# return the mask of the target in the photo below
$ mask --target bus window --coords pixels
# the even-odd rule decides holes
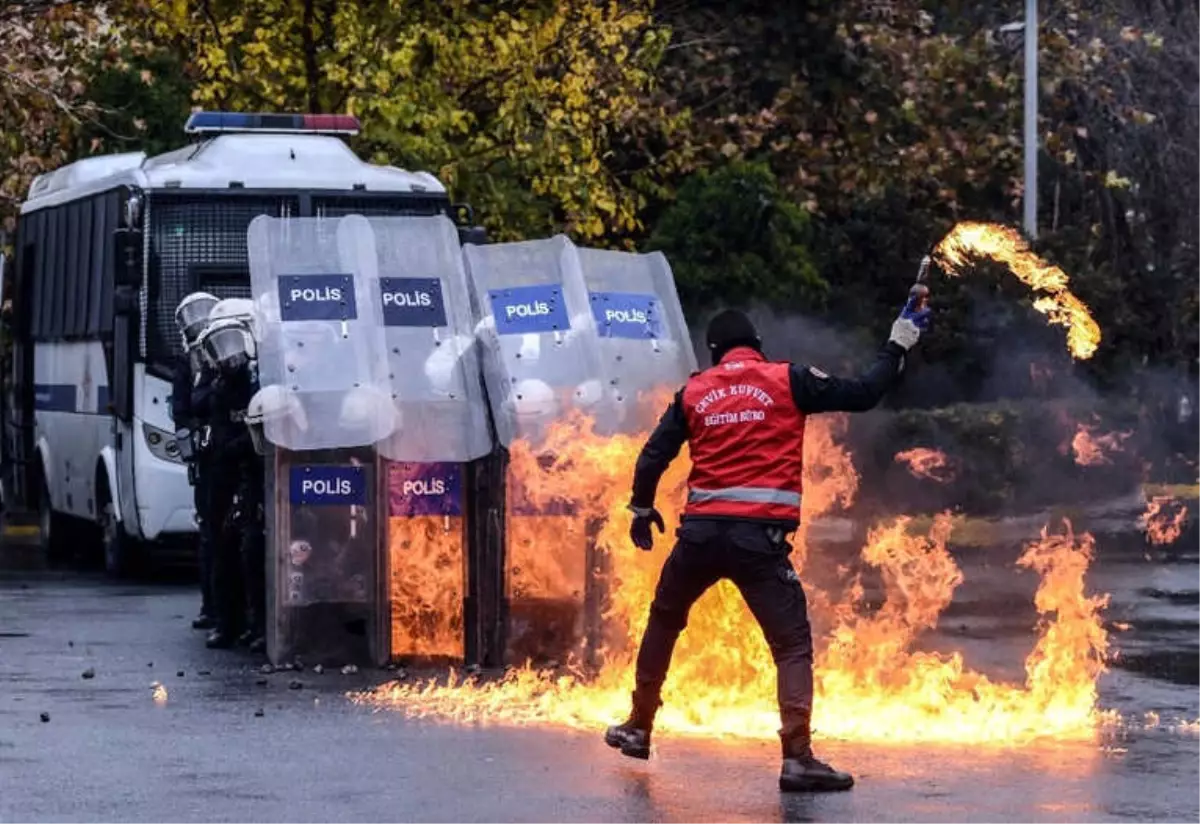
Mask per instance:
[[[115,277],[116,256],[114,245],[111,241],[112,232],[117,228],[120,203],[119,193],[111,193],[105,195],[99,202],[97,217],[104,239],[103,246],[104,252],[102,273],[100,282],[101,288],[100,332],[102,336],[113,332],[114,324],[113,288]]]
[[[48,321],[45,310],[49,302],[50,280],[53,263],[53,224],[55,219],[53,209],[34,213],[25,218],[33,223],[32,238],[39,251],[36,260],[37,265],[29,293],[31,300],[23,309],[31,314],[31,335],[38,339],[43,339]]]
[[[91,230],[90,244],[93,250],[89,260],[87,280],[89,284],[87,307],[85,319],[85,334],[93,338],[101,333],[103,279],[105,271],[104,266],[111,234],[107,229],[106,195],[92,199],[88,205],[91,212],[89,223]]]
[[[51,242],[53,250],[53,267],[49,281],[48,303],[44,310],[47,315],[47,337],[53,341],[62,337],[63,331],[66,296],[66,275],[71,263],[70,256],[68,223],[69,206],[58,206],[52,208],[54,230]]]
[[[70,317],[70,332],[77,337],[85,337],[87,330],[88,302],[91,285],[91,259],[97,252],[93,244],[92,227],[92,203],[90,199],[78,203],[79,209],[76,224],[76,233],[75,242],[80,250],[76,259],[74,280],[75,284],[75,293],[72,300],[72,311]]]

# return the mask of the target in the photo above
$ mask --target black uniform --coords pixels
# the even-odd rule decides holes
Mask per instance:
[[[189,483],[192,484],[198,532],[198,560],[202,600],[201,615],[197,625],[210,623],[215,613],[212,585],[213,551],[208,495],[208,483],[210,474],[205,467],[200,454],[196,453],[188,462]],[[174,366],[171,401],[171,414],[177,428],[187,428],[192,434],[192,444],[198,444],[200,432],[205,422],[197,403],[201,400],[202,390],[197,394],[198,382],[211,380],[211,375],[205,375],[203,370],[199,376],[193,369],[191,358],[185,354],[178,357]]]
[[[648,729],[656,712],[675,643],[686,624],[690,608],[705,591],[721,579],[730,579],[739,589],[765,635],[779,673],[779,704],[784,727],[780,734],[785,743],[807,735],[813,690],[811,633],[803,588],[788,558],[791,550],[787,535],[798,527],[796,522],[713,516],[685,516],[677,533],[678,540],[663,568],[638,656],[634,700],[634,718]],[[859,379],[840,379],[803,366],[790,366],[791,397],[798,409],[806,414],[840,411],[855,412],[871,410],[896,381],[902,368],[904,349],[890,342],[878,355],[874,364]],[[659,480],[689,437],[681,391],[667,409],[638,457],[633,484],[632,507],[652,509]]]
[[[266,594],[265,523],[264,515],[265,469],[263,458],[251,447],[239,455],[238,482],[232,519],[232,526],[240,537],[240,549],[248,620],[252,648],[265,648]]]
[[[231,373],[221,373],[208,388],[207,407],[210,413],[212,481],[210,495],[210,507],[213,514],[215,551],[214,556],[214,597],[218,632],[224,643],[232,642],[245,628],[245,583],[243,577],[241,536],[233,517],[235,500],[242,477],[247,453],[254,454],[251,438],[244,421],[245,410],[257,388],[249,367]]]

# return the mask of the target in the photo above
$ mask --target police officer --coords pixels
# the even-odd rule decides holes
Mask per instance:
[[[662,570],[638,654],[631,716],[623,723],[608,728],[605,742],[630,757],[649,758],[651,732],[673,649],[693,603],[721,578],[736,584],[763,631],[777,667],[783,761],[779,788],[786,791],[825,791],[850,789],[854,778],[816,759],[812,753],[810,721],[813,694],[812,643],[804,591],[789,560],[788,536],[797,528],[801,513],[804,421],[807,414],[839,411],[857,412],[872,409],[901,375],[906,355],[928,323],[928,309],[910,301],[893,325],[890,337],[870,369],[858,379],[840,379],[813,368],[766,360],[757,331],[744,313],[726,310],[713,318],[705,334],[714,367],[693,375],[667,409],[639,455],[633,480],[631,541],[643,550],[652,549],[651,524],[663,532],[664,522],[653,505],[660,477],[687,441],[692,462],[687,503],[675,545]]]
[[[247,628],[246,594],[241,530],[247,526],[254,508],[238,494],[245,495],[248,462],[257,460],[250,433],[245,424],[246,410],[258,387],[254,359],[256,349],[249,323],[243,318],[226,316],[211,321],[201,336],[200,343],[205,356],[218,372],[205,405],[211,422],[210,448],[213,471],[210,506],[214,523],[214,598],[216,610],[216,627],[207,640],[209,648],[230,648]],[[245,643],[254,639],[247,636],[240,639]],[[219,304],[211,315],[218,315]]]
[[[213,375],[206,366],[198,345],[199,336],[206,326],[210,312],[219,298],[206,292],[195,292],[186,296],[176,308],[175,321],[182,338],[183,350],[174,367],[171,411],[176,427],[176,440],[187,463],[189,483],[193,486],[194,502],[198,532],[198,558],[202,601],[200,613],[191,626],[195,629],[212,629],[215,625],[213,618],[215,612],[212,589],[213,544],[208,513],[208,475],[196,448],[205,423],[193,398],[193,392],[211,381]]]

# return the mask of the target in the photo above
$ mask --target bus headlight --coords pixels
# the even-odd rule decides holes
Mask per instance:
[[[184,462],[181,455],[179,446],[173,434],[143,422],[143,431],[146,443],[152,454],[158,459],[179,464]]]

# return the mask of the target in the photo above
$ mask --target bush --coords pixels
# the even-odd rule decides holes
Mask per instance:
[[[788,200],[770,169],[764,164],[736,162],[712,171],[704,170],[690,177],[680,188],[675,202],[666,210],[653,231],[647,248],[664,252],[670,260],[682,302],[689,307],[719,304],[744,306],[751,301],[809,309],[823,308],[829,287],[818,273],[809,250],[809,222],[807,212]]]

